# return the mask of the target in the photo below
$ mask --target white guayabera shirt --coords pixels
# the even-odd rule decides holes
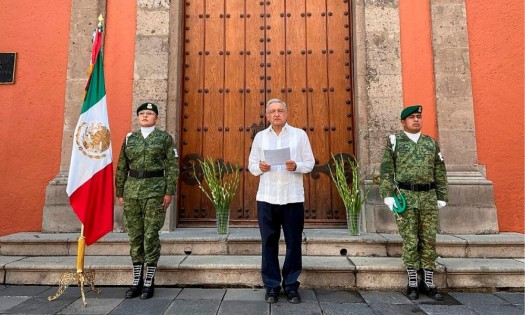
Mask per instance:
[[[260,176],[260,180],[256,198],[256,200],[280,205],[299,202],[304,202],[303,174],[311,172],[314,166],[315,162],[313,154],[307,134],[301,129],[290,126],[286,123],[279,135],[275,133],[271,126],[266,129],[261,131],[255,136],[249,158],[249,171],[255,176]],[[286,148],[290,147],[290,159],[296,162],[297,167],[295,171],[287,171],[284,165],[272,166],[269,172],[264,173],[259,169],[259,161],[265,161],[264,150],[273,150]]]

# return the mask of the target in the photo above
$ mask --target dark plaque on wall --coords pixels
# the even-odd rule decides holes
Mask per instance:
[[[0,53],[0,84],[12,84],[14,83],[16,63],[16,53],[10,52],[12,53]]]

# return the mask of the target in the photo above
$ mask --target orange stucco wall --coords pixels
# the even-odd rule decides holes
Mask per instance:
[[[524,0],[490,1],[467,0],[467,17],[475,117],[479,164],[486,164],[487,176],[494,183],[496,204],[498,211],[499,226],[501,231],[515,231],[524,232],[524,26]]]
[[[54,2],[52,11],[47,1],[35,1],[30,5],[15,5],[10,1],[0,1],[0,20],[2,24],[0,52],[18,52],[17,58],[15,84],[11,85],[0,85],[0,106],[3,117],[0,127],[0,160],[3,164],[0,179],[2,190],[0,197],[0,234],[6,234],[22,230],[39,231],[41,227],[42,213],[47,183],[58,173],[60,162],[67,62],[70,8],[70,1],[63,0]]]
[[[435,138],[437,138],[435,96],[435,88],[432,52],[431,31],[430,0],[407,1],[399,1],[400,21],[400,33],[401,54],[403,97],[404,106],[419,104],[423,106],[423,123],[422,132]]]
[[[108,113],[110,126],[113,151],[113,162],[115,170],[122,142],[126,134],[130,131],[132,110],[133,82],[136,18],[136,1],[120,0],[118,1],[107,1],[107,13],[108,17],[106,25],[106,32],[104,54],[106,87],[107,91]]]
[[[30,5],[15,5],[10,1],[0,1],[0,20],[2,24],[0,39],[0,52],[18,52],[15,85],[0,85],[0,107],[4,118],[0,127],[0,160],[3,164],[0,179],[2,190],[0,197],[0,236],[21,231],[40,231],[44,204],[46,185],[59,173],[64,115],[66,72],[67,72],[71,0],[56,0],[51,7],[48,1],[32,1]],[[130,107],[132,96],[134,43],[135,39],[135,3],[126,1],[125,7],[120,1],[109,1],[107,11],[111,18],[107,20],[106,28],[105,65],[108,106],[108,112],[112,134],[114,156],[118,156],[121,142],[130,125]],[[90,60],[85,60],[87,70]],[[93,23],[97,22],[95,16]]]

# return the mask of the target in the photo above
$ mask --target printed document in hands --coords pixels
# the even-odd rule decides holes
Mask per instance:
[[[290,146],[285,148],[273,150],[264,150],[264,154],[265,160],[266,163],[273,166],[280,165],[285,165],[285,161],[290,160],[291,155],[290,152]]]

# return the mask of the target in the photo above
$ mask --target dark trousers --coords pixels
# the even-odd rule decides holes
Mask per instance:
[[[303,203],[294,203],[282,205],[276,205],[257,201],[259,227],[262,241],[262,260],[261,273],[264,286],[267,290],[272,289],[280,290],[282,281],[282,285],[285,290],[297,290],[299,286],[298,278],[302,270],[302,253],[301,248],[303,235],[304,221],[304,208]],[[278,257],[279,251],[279,243],[281,227],[282,227],[286,245],[286,254],[281,276]]]

